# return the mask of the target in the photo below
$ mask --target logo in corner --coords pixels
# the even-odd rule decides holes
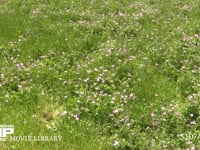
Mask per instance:
[[[0,125],[0,141],[6,141],[6,136],[10,134],[13,134],[14,132],[14,125]]]

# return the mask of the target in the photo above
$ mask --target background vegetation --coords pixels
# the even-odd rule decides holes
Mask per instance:
[[[199,104],[200,92],[200,0],[194,0],[117,0],[104,0],[100,1],[88,0],[11,0],[1,1],[0,10],[0,124],[11,124],[15,126],[15,135],[62,135],[62,142],[12,142],[8,140],[0,143],[1,149],[68,149],[72,150],[115,149],[123,150],[140,149],[200,149],[199,137],[200,123]]]

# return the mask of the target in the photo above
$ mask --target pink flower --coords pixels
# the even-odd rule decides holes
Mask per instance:
[[[191,121],[190,124],[192,125],[196,125],[196,121],[194,120],[195,121]]]
[[[24,67],[23,63],[18,63],[20,64],[16,64],[16,65],[18,69],[23,69]]]

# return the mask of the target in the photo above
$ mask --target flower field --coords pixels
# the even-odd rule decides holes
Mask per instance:
[[[14,134],[8,135],[5,142],[0,142],[1,150],[39,149],[44,150],[95,150],[175,150],[200,150],[200,8],[200,0],[194,0],[117,0],[105,0],[99,1],[93,0],[0,0],[0,125],[14,125]],[[61,141],[10,141],[10,136],[62,136]]]

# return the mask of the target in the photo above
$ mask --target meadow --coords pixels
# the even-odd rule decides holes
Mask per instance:
[[[5,142],[0,142],[0,149],[5,150],[85,150],[176,150],[191,150],[200,149],[200,36],[200,0],[105,0],[99,1],[93,0],[0,0],[0,125],[14,125],[14,132],[12,136],[29,135],[62,136],[62,141],[18,141],[14,142],[9,140],[10,134]]]

